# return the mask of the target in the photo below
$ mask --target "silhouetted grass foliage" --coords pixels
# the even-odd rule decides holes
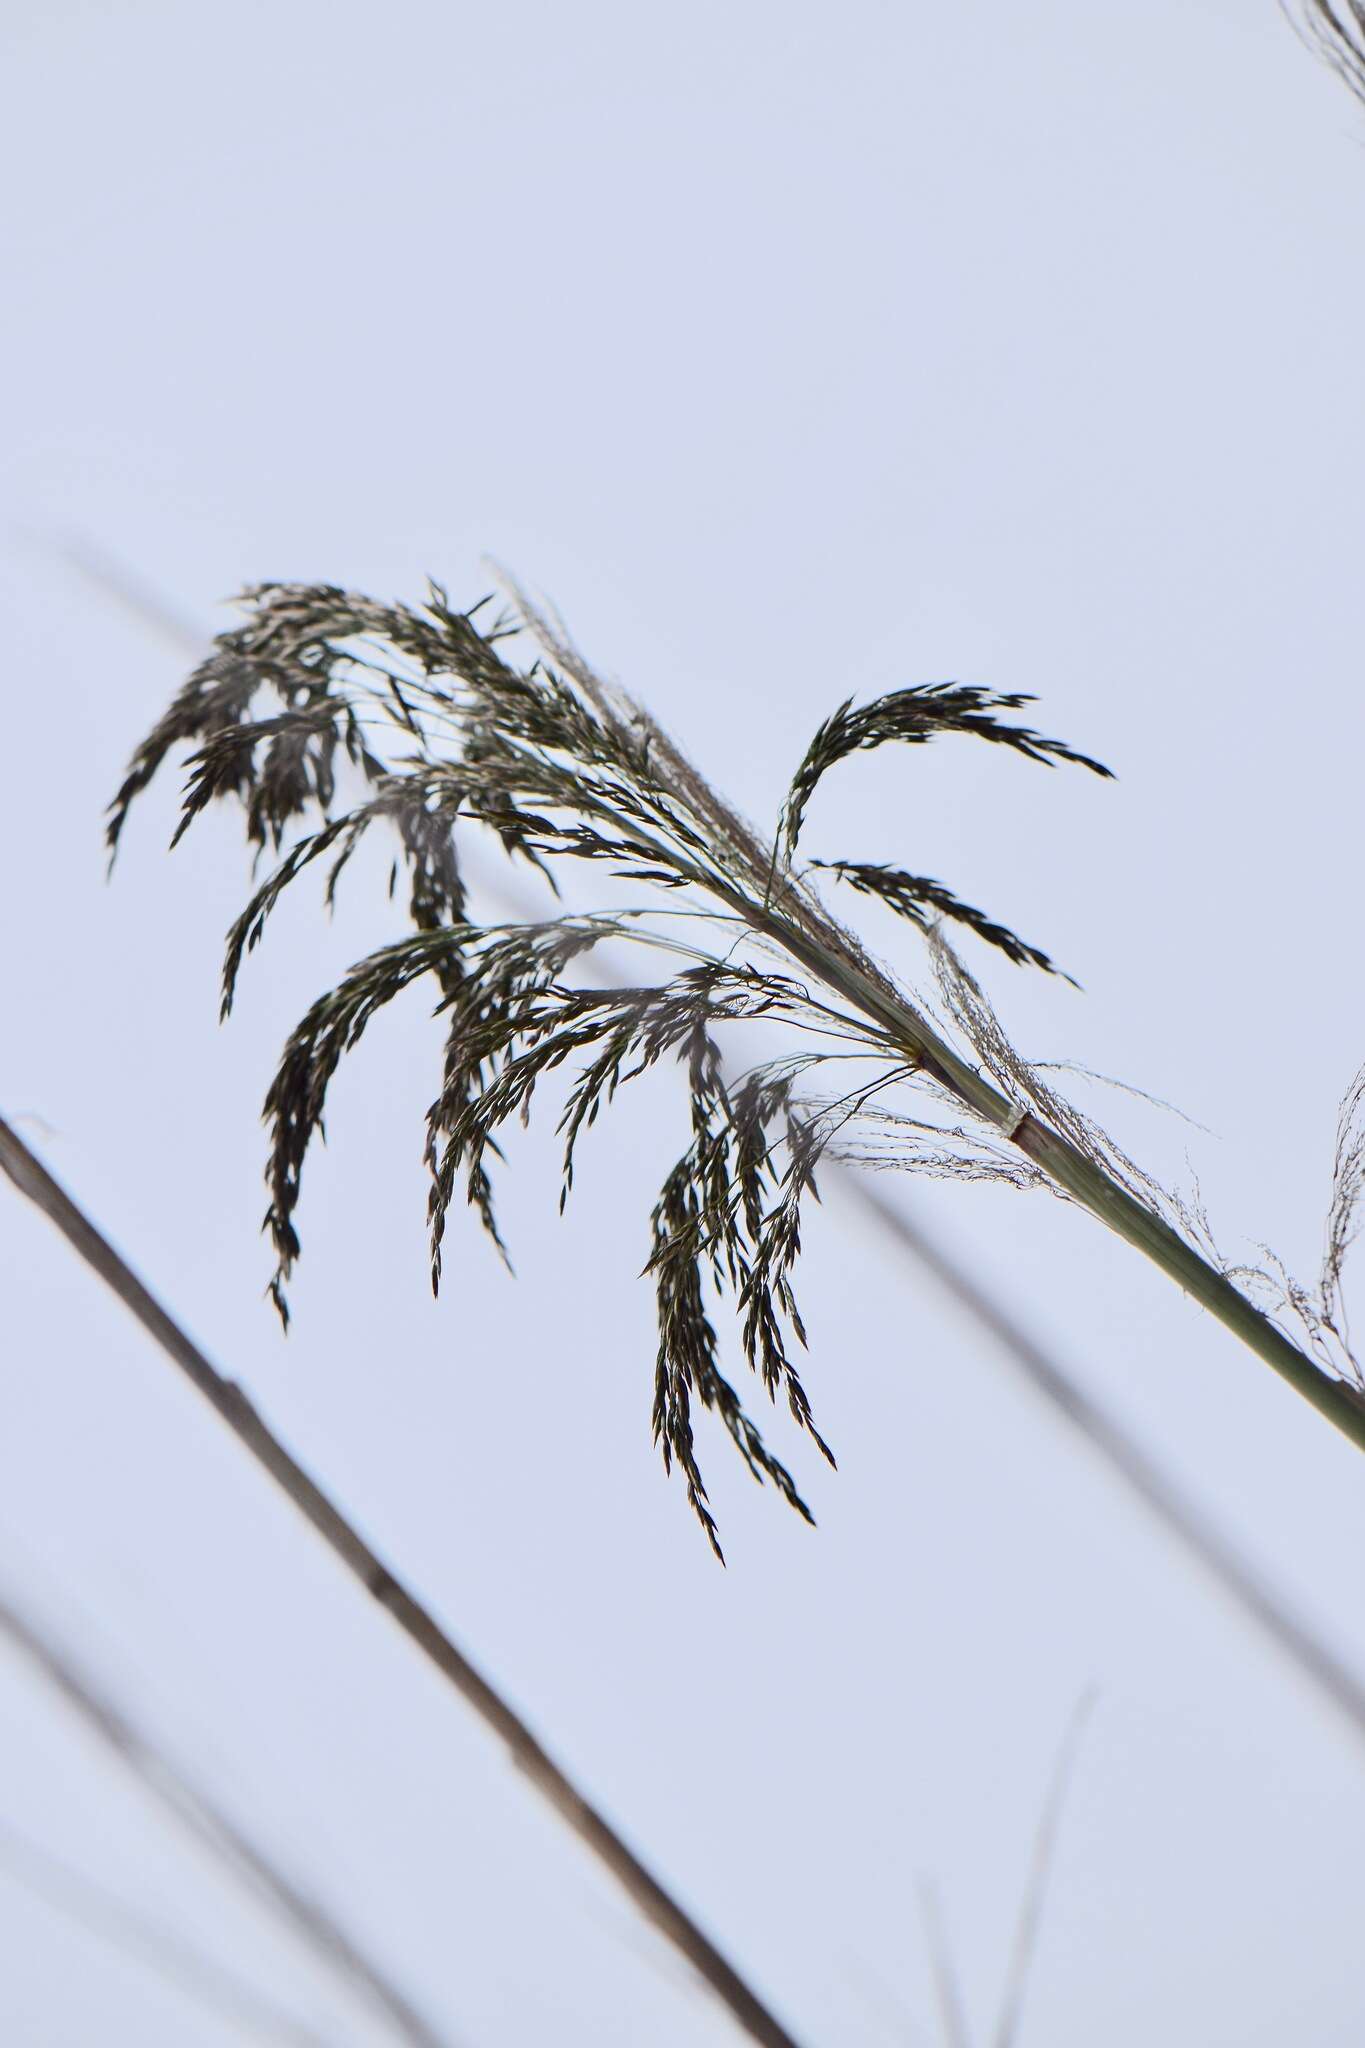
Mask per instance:
[[[751,1473],[808,1516],[801,1494],[722,1370],[713,1304],[732,1301],[749,1370],[827,1458],[795,1360],[807,1340],[791,1282],[821,1155],[1064,1192],[1014,1138],[1034,1111],[1092,1170],[1202,1251],[1210,1245],[1200,1212],[1163,1191],[1012,1048],[979,985],[942,937],[947,919],[1017,964],[1057,971],[1047,955],[936,881],[864,862],[815,862],[916,925],[929,941],[947,1024],[897,985],[791,865],[808,806],[824,774],[856,751],[961,734],[1008,748],[1030,762],[1108,772],[1097,761],[1006,717],[1030,700],[954,683],[899,690],[858,708],[849,700],[821,726],[799,766],[772,839],[760,838],[704,780],[642,706],[596,676],[557,630],[526,605],[497,617],[486,602],[460,613],[435,585],[422,609],[380,603],[334,587],[268,584],[245,593],[246,622],[224,633],[136,753],[109,815],[111,858],[133,802],[176,748],[191,749],[179,836],[213,802],[239,805],[254,854],[275,859],[227,937],[222,1011],[284,891],[317,862],[327,897],[373,825],[397,838],[390,890],[405,874],[408,933],[364,958],[310,1007],[289,1038],[267,1097],[269,1230],[277,1258],[271,1293],[285,1319],[303,1170],[338,1065],[380,1010],[414,982],[434,987],[446,1034],[439,1088],[426,1117],[432,1281],[439,1288],[448,1211],[460,1190],[504,1258],[492,1184],[504,1125],[529,1119],[539,1084],[564,1070],[562,1203],[572,1186],[576,1144],[622,1087],[667,1059],[684,1072],[692,1128],[652,1210],[647,1267],[658,1301],[653,1434],[719,1551],[694,1442],[694,1404],[717,1415]],[[477,919],[460,862],[458,834],[479,827],[557,890],[571,862],[595,864],[625,902],[513,924]],[[582,964],[606,939],[646,949],[660,978],[629,987],[582,986]],[[760,1019],[796,1046],[728,1080],[718,1035]],[[1359,1200],[1361,1144],[1344,1136],[1335,1240],[1345,1249]],[[1004,1094],[996,1095],[936,1032],[961,1039]],[[529,631],[539,647],[523,667],[508,659],[507,642]],[[892,1091],[910,1082],[917,1105],[898,1108]]]

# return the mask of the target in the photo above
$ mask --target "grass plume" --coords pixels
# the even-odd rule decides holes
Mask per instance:
[[[860,708],[848,701],[822,724],[799,764],[771,839],[758,835],[696,770],[642,705],[598,678],[564,636],[525,603],[499,616],[485,602],[461,613],[437,585],[418,609],[325,586],[282,584],[246,592],[244,623],[224,632],[136,753],[109,815],[112,856],[132,805],[177,748],[191,749],[179,835],[212,803],[238,805],[255,858],[274,862],[227,937],[223,1008],[284,891],[317,862],[328,898],[372,825],[395,835],[409,932],[363,959],[313,1004],[290,1036],[266,1101],[272,1292],[285,1315],[303,1173],[337,1067],[380,1009],[415,983],[432,990],[446,1045],[426,1133],[433,1284],[439,1286],[449,1209],[461,1193],[501,1253],[494,1184],[502,1127],[529,1118],[542,1081],[564,1073],[562,1203],[572,1186],[576,1144],[623,1087],[666,1060],[683,1072],[690,1130],[651,1214],[646,1267],[658,1300],[652,1427],[666,1467],[681,1472],[691,1506],[720,1553],[695,1440],[696,1409],[716,1417],[751,1473],[808,1517],[802,1494],[722,1368],[714,1305],[731,1301],[751,1377],[827,1458],[796,1361],[807,1340],[793,1288],[803,1217],[824,1154],[1050,1189],[1082,1204],[1162,1266],[1364,1447],[1365,1404],[1235,1286],[1193,1207],[1166,1193],[1012,1047],[981,987],[942,935],[946,919],[1016,964],[1056,971],[1047,955],[934,880],[851,860],[792,865],[809,806],[823,776],[860,750],[964,736],[1007,748],[1031,764],[1109,772],[1089,756],[1014,719],[1029,699],[950,682],[901,689]],[[613,884],[614,907],[510,924],[478,920],[459,863],[459,834],[480,829],[559,892],[574,863],[590,863]],[[945,1020],[891,978],[814,890],[819,868],[906,917],[928,940]],[[574,968],[606,938],[642,949],[655,977],[625,988],[582,987]],[[790,1050],[727,1080],[720,1038],[756,1019],[779,1027]],[[1345,1137],[1328,1282],[1336,1291],[1361,1189],[1360,1142]],[[529,662],[508,658],[516,634],[532,637]],[[1338,1333],[1345,1318],[1330,1306],[1321,1319]]]

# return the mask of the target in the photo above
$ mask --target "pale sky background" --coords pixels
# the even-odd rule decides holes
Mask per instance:
[[[936,873],[1055,952],[1086,993],[990,967],[990,985],[1027,1052],[1082,1060],[1181,1104],[1209,1134],[1106,1098],[1120,1133],[1164,1171],[1192,1167],[1230,1248],[1267,1240],[1308,1275],[1319,1257],[1336,1106],[1365,1051],[1359,896],[1364,115],[1264,0],[799,6],[128,5],[9,2],[4,25],[4,865],[0,1101],[147,1276],[812,2047],[888,2048],[938,2039],[915,1886],[934,1879],[980,2041],[988,2037],[1050,1761],[1081,1688],[1100,1686],[1061,1841],[1022,2043],[1347,2048],[1364,2028],[1365,1754],[936,1297],[831,1196],[807,1233],[808,1384],[839,1475],[775,1428],[818,1512],[814,1533],[749,1484],[713,1428],[702,1441],[731,1564],[721,1574],[648,1441],[653,1342],[645,1217],[686,1121],[674,1078],[658,1075],[595,1132],[563,1223],[548,1131],[502,1177],[517,1281],[457,1218],[440,1305],[426,1290],[421,1126],[439,1043],[419,998],[384,1018],[343,1076],[300,1218],[306,1246],[286,1345],[265,1302],[259,1106],[282,1037],[326,979],[391,928],[379,891],[361,884],[329,932],[302,897],[248,973],[232,1025],[216,1025],[219,943],[247,878],[236,826],[215,818],[167,859],[177,779],[144,804],[106,888],[100,810],[185,664],[63,558],[70,541],[110,550],[207,636],[247,580],[314,576],[415,597],[429,571],[472,600],[493,555],[557,602],[588,654],[644,697],[751,816],[770,819],[813,727],[842,696],[950,676],[1039,693],[1038,722],[1115,766],[1114,786],[947,744],[848,764],[812,807],[808,849]],[[725,2044],[736,2033],[43,1222],[0,1186],[0,1586],[49,1622],[354,1926],[461,2044]],[[907,1182],[893,1189],[1047,1337],[1365,1670],[1365,1477],[1357,1454],[1153,1270],[1056,1204]],[[342,2048],[388,2037],[186,1847],[9,1653],[0,1654],[0,1819],[199,1942]],[[18,2044],[214,2044],[244,2037],[25,1893],[0,1866],[0,2038]],[[886,924],[874,939],[913,972],[911,945]]]

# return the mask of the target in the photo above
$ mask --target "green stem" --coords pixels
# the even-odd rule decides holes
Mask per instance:
[[[1015,1143],[1104,1223],[1156,1263],[1358,1446],[1365,1450],[1365,1402],[1348,1383],[1325,1372],[1177,1232],[1115,1182],[1067,1140],[1030,1115],[1016,1132]]]
[[[1024,1113],[946,1043],[913,1005],[845,954],[770,908],[762,921],[773,937],[879,1026],[956,1097],[993,1124],[1030,1159],[1104,1224],[1148,1257],[1273,1369],[1358,1447],[1365,1451],[1365,1398],[1347,1382],[1324,1371],[1176,1231],[1071,1142],[1032,1112]]]

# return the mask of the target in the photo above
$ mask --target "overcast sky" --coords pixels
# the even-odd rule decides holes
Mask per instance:
[[[649,1443],[653,1345],[646,1214],[686,1122],[675,1076],[657,1074],[594,1133],[563,1222],[549,1132],[517,1146],[504,1196],[516,1281],[459,1217],[439,1305],[426,1288],[421,1128],[440,1043],[420,999],[387,1015],[343,1074],[300,1217],[306,1245],[286,1344],[266,1303],[258,1107],[281,1039],[327,978],[393,928],[375,873],[328,927],[301,899],[253,963],[229,1028],[215,1021],[219,943],[247,882],[237,827],[213,818],[168,859],[176,777],[143,806],[106,887],[100,812],[185,657],[72,562],[103,549],[207,638],[246,581],[313,576],[415,598],[428,571],[470,601],[499,559],[556,602],[591,658],[644,697],[749,815],[768,821],[814,726],[840,698],[949,676],[1039,695],[1038,722],[1116,767],[1112,786],[949,745],[849,763],[811,807],[809,850],[934,873],[1054,952],[1085,993],[991,966],[990,984],[1026,1052],[1081,1061],[1181,1105],[1206,1131],[1106,1097],[1124,1142],[1201,1189],[1231,1252],[1267,1242],[1310,1277],[1320,1254],[1336,1107],[1365,1051],[1359,900],[1364,115],[1266,0],[789,6],[78,5],[10,0],[4,35],[5,774],[0,1104],[547,1740],[810,2043],[879,2048],[938,2039],[915,1888],[934,1880],[979,2040],[988,2039],[1048,1771],[1078,1694],[1098,1685],[1055,1868],[1023,2043],[1345,2048],[1360,2041],[1365,1754],[937,1297],[833,1192],[807,1233],[808,1385],[839,1474],[775,1429],[817,1511],[813,1532],[750,1484],[713,1429],[702,1440],[730,1563],[722,1574]],[[47,1619],[376,1949],[461,2044],[721,2044],[736,2036],[714,2007],[38,1217],[0,1190],[0,1590]],[[893,1188],[1115,1407],[1364,1670],[1365,1488],[1357,1454],[1160,1276],[1082,1217],[1040,1199],[898,1182]],[[341,2048],[386,2037],[178,1839],[18,1662],[0,1655],[0,1821],[192,1938]],[[215,2044],[243,2036],[18,1884],[0,1835],[0,2033],[17,2043]],[[913,975],[908,941],[878,924],[874,942]]]

